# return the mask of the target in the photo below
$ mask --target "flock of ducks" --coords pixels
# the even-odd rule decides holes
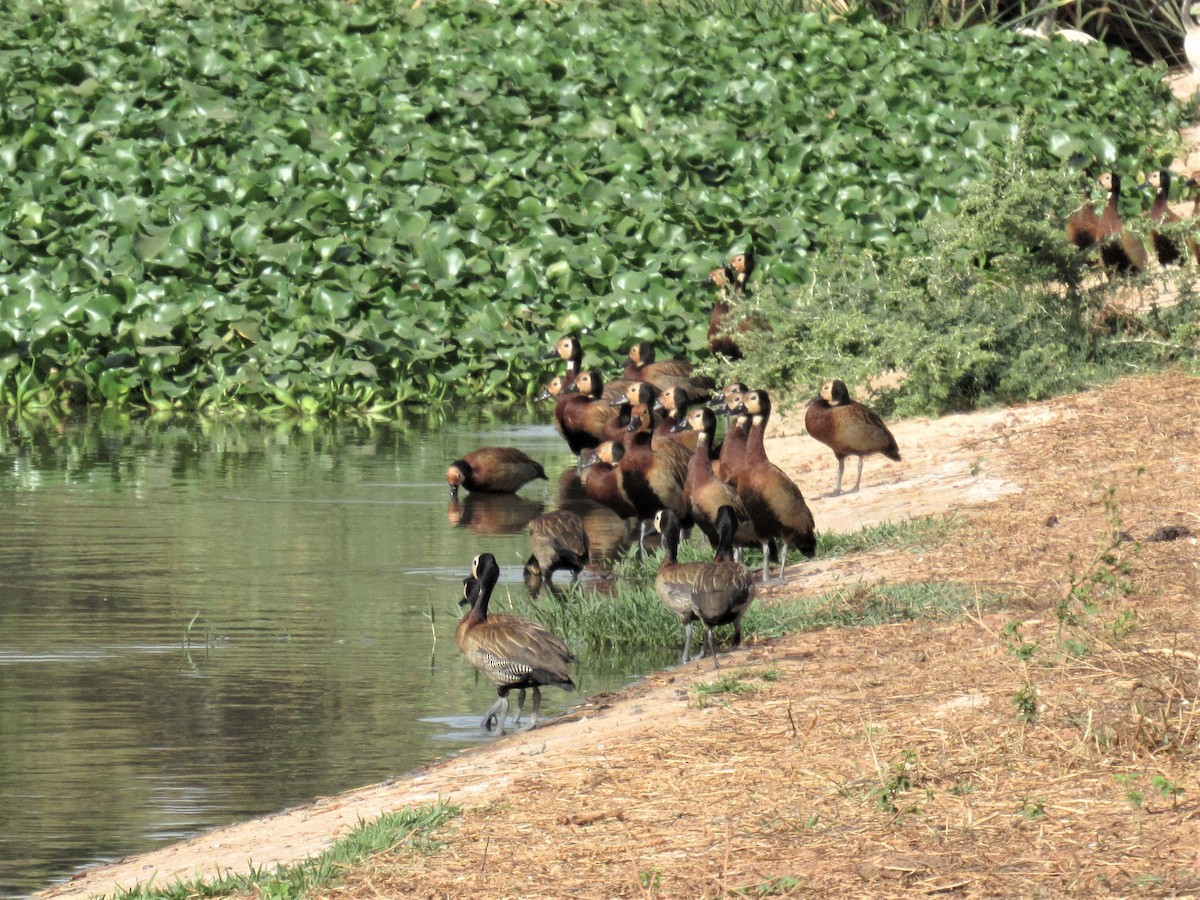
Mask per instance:
[[[1093,204],[1090,180],[1084,187],[1082,202],[1067,218],[1067,237],[1082,251],[1096,250],[1103,269],[1110,280],[1119,275],[1145,272],[1153,257],[1161,267],[1184,264],[1189,258],[1200,265],[1200,244],[1196,236],[1200,231],[1200,192],[1197,193],[1190,219],[1186,221],[1169,206],[1172,175],[1167,169],[1149,174],[1146,182],[1156,191],[1153,203],[1145,214],[1148,229],[1131,227],[1119,214],[1122,185],[1121,176],[1115,172],[1105,173],[1099,177],[1099,185],[1108,195],[1106,204],[1099,214]],[[1189,186],[1200,190],[1200,171],[1183,180]],[[1148,231],[1149,246],[1140,234]]]
[[[769,582],[774,560],[783,579],[790,549],[810,558],[816,553],[815,520],[797,483],[768,458],[763,439],[772,411],[770,393],[734,382],[721,389],[684,359],[658,360],[650,342],[631,346],[621,377],[607,381],[598,369],[583,367],[584,351],[578,336],[560,338],[544,358],[562,361],[565,369],[547,384],[542,398],[554,398],[554,424],[579,462],[575,468],[586,496],[636,526],[641,552],[648,529],[660,534],[662,556],[655,582],[656,596],[684,627],[683,663],[690,659],[693,624],[705,627],[705,651],[719,669],[713,629],[732,625],[734,647],[741,642],[741,620],[753,600],[758,577],[740,560],[743,547],[762,551],[761,582]],[[489,614],[488,607],[500,570],[492,553],[475,556],[459,603],[467,608],[454,631],[457,645],[472,664],[496,686],[498,698],[483,719],[484,730],[504,732],[510,691],[518,691],[517,724],[523,714],[526,691],[534,693],[530,728],[537,723],[543,686],[575,689],[568,668],[576,659],[563,640],[529,618]],[[858,456],[858,477],[852,492],[860,488],[863,456],[879,453],[899,462],[897,443],[882,419],[851,398],[845,384],[837,379],[827,382],[808,407],[805,423],[810,435],[833,449],[839,470],[832,495],[840,495],[845,457]],[[579,514],[558,508],[529,522],[530,552],[523,579],[535,597],[544,585],[557,596],[552,579],[556,572],[570,571],[573,585],[590,559],[589,539]],[[533,480],[547,477],[542,465],[514,447],[482,447],[451,463],[446,474],[452,497],[460,491],[511,493]],[[732,309],[745,294],[755,260],[744,252],[711,273],[706,283],[717,290],[710,327],[710,346],[727,357],[740,358],[736,337],[744,322],[730,331]],[[684,530],[697,527],[713,548],[712,561],[679,563],[678,550]],[[725,418],[724,439],[717,443],[718,416]]]
[[[599,370],[582,368],[583,348],[577,336],[564,336],[545,356],[565,363],[565,370],[548,383],[541,397],[555,400],[554,423],[577,460],[585,494],[623,519],[637,521],[640,546],[648,526],[661,535],[662,560],[655,581],[656,595],[685,628],[681,664],[690,659],[693,624],[705,627],[705,649],[719,669],[713,629],[732,625],[732,646],[741,644],[741,620],[754,598],[756,577],[739,559],[742,547],[762,550],[762,582],[768,582],[773,558],[783,579],[789,548],[811,558],[816,550],[815,522],[798,485],[767,456],[763,438],[772,411],[769,393],[732,382],[714,397],[716,385],[683,360],[658,360],[651,343],[634,344],[620,378],[607,381]],[[510,691],[517,690],[519,723],[529,689],[534,694],[530,728],[537,724],[543,686],[575,690],[568,667],[578,660],[563,640],[531,619],[487,612],[500,569],[492,553],[474,557],[460,603],[468,608],[456,627],[455,641],[469,661],[495,685],[498,698],[483,719],[483,729],[504,732]],[[1088,184],[1081,204],[1068,218],[1067,237],[1083,251],[1096,250],[1107,277],[1145,270],[1153,258],[1163,267],[1200,259],[1200,196],[1198,192],[1189,224],[1170,208],[1171,173],[1163,169],[1146,179],[1157,193],[1146,217],[1149,228],[1131,228],[1119,215],[1122,182],[1118,172],[1107,173],[1099,179],[1108,203],[1097,213]],[[832,496],[842,495],[845,458],[855,455],[859,467],[852,493],[861,487],[863,457],[877,453],[900,462],[899,446],[883,421],[873,411],[852,400],[843,381],[827,381],[807,408],[804,425],[811,436],[831,448],[839,465]],[[566,569],[574,583],[590,560],[588,535],[578,514],[559,508],[529,522],[531,554],[524,567],[525,582],[535,597],[544,585],[554,592],[553,574]],[[748,250],[712,271],[704,283],[716,291],[707,335],[711,351],[732,361],[744,358],[737,335],[769,326],[733,312],[748,292],[756,260]],[[483,447],[450,464],[446,477],[455,500],[460,487],[472,492],[513,493],[531,480],[548,478],[542,466],[515,447]],[[713,548],[712,561],[679,563],[678,547],[685,528],[697,527]],[[1190,0],[1182,0],[1186,53],[1195,73],[1200,73],[1200,24],[1193,19]],[[1055,27],[1053,13],[1045,16],[1031,36],[1091,40],[1085,33]],[[716,443],[718,405],[725,422],[724,439]],[[1200,171],[1185,181],[1200,190]],[[1149,247],[1139,234],[1148,231]]]

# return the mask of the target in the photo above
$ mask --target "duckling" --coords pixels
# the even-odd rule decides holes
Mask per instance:
[[[818,396],[812,400],[805,415],[805,426],[811,436],[834,450],[838,463],[837,481],[832,496],[841,495],[845,456],[853,455],[858,457],[858,475],[852,493],[859,491],[864,456],[879,453],[899,463],[901,458],[896,441],[880,417],[862,404],[851,400],[846,385],[840,379],[833,379],[822,386]]]
[[[514,493],[531,480],[548,479],[542,465],[515,447],[483,447],[468,453],[462,458],[451,463],[447,471],[447,479],[451,499],[457,500],[460,485],[473,492],[502,493]]]
[[[712,562],[678,563],[677,558],[681,527],[678,517],[670,510],[661,510],[654,515],[654,527],[663,537],[663,558],[655,582],[656,593],[665,606],[680,619],[685,628],[685,641],[681,664],[689,660],[692,624],[699,619],[705,627],[708,650],[713,660],[714,669],[719,669],[712,628],[727,624],[734,625],[733,646],[739,646],[741,641],[741,619],[754,598],[754,578],[749,569],[731,559],[731,549],[736,517],[731,507],[723,507],[717,515],[722,538],[718,558]]]
[[[1126,227],[1118,212],[1121,188],[1121,178],[1116,172],[1101,175],[1101,184],[1109,193],[1108,201],[1101,216],[1097,239],[1100,244],[1101,261],[1110,280],[1114,273],[1143,272],[1148,262],[1148,255],[1141,239]]]
[[[471,608],[462,616],[455,630],[456,644],[472,664],[496,686],[498,699],[485,715],[481,727],[503,734],[508,708],[508,692],[532,688],[534,702],[530,728],[536,727],[540,710],[541,686],[556,686],[568,691],[576,689],[567,667],[578,660],[561,639],[536,622],[522,617],[503,615],[488,616],[488,605],[499,574],[499,567],[492,553],[482,553],[474,558],[470,569],[474,584],[468,584]]]
[[[781,469],[770,463],[765,450],[764,437],[771,410],[769,394],[764,390],[754,390],[743,395],[739,412],[751,415],[751,423],[736,486],[761,543],[763,552],[763,582],[769,581],[770,541],[777,538],[781,543],[780,558],[780,579],[786,576],[788,546],[795,546],[806,558],[815,556],[816,540],[814,519],[799,488]]]
[[[563,509],[557,509],[539,516],[529,523],[530,542],[532,553],[524,566],[524,580],[532,595],[536,598],[542,586],[548,587],[552,595],[556,593],[552,578],[554,572],[565,569],[572,573],[572,586],[577,582],[580,574],[589,561],[589,539],[582,520],[576,513]]]
[[[1181,248],[1176,238],[1158,229],[1165,226],[1169,229],[1182,220],[1171,208],[1169,202],[1171,175],[1168,169],[1150,173],[1147,182],[1156,188],[1155,198],[1148,216],[1152,225],[1150,236],[1151,242],[1160,265],[1165,266],[1179,262],[1182,256]]]

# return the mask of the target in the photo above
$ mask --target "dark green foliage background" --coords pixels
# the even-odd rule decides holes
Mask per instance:
[[[892,31],[866,16],[834,23],[809,13],[733,18],[632,4],[432,3],[422,7],[341,0],[177,0],[143,10],[120,4],[31,4],[0,22],[0,401],[14,406],[97,403],[154,407],[380,411],[395,403],[440,401],[453,394],[506,400],[531,395],[547,375],[538,353],[563,331],[582,332],[594,362],[610,368],[634,339],[657,339],[664,355],[702,349],[710,298],[697,282],[733,249],[754,243],[766,280],[785,294],[820,270],[816,258],[862,246],[894,259],[927,247],[926,215],[953,210],[956,197],[1003,156],[1020,129],[1037,167],[1058,169],[1075,154],[1136,171],[1169,159],[1182,112],[1159,82],[1163,71],[1134,66],[1121,51],[1026,39],[986,27],[925,33]]]

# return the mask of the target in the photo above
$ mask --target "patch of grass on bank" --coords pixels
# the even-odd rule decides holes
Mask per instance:
[[[377,854],[406,848],[413,853],[431,853],[442,845],[432,837],[434,832],[462,812],[458,806],[439,802],[435,804],[416,807],[382,815],[373,821],[363,823],[319,855],[293,865],[255,869],[245,875],[232,875],[216,880],[198,879],[163,887],[149,883],[115,895],[122,900],[189,900],[201,897],[220,897],[236,894],[249,894],[281,900],[302,897],[311,892],[337,884],[346,870]]]
[[[748,636],[775,637],[794,632],[833,627],[863,627],[902,621],[921,620],[948,620],[959,616],[963,608],[976,602],[974,591],[967,585],[955,582],[913,583],[863,585],[768,605],[758,601],[750,607],[743,622],[744,631]]]
[[[682,644],[682,632],[678,619],[666,610],[656,595],[652,581],[642,580],[634,582],[618,581],[611,592],[575,590],[564,593],[561,602],[547,597],[534,601],[517,591],[510,598],[502,599],[500,604],[510,606],[514,613],[532,618],[563,638],[575,648],[586,648],[588,652],[626,651]]]
[[[886,522],[866,527],[858,531],[845,533],[827,531],[818,533],[817,553],[820,557],[845,555],[861,552],[872,552],[884,550],[909,551],[928,551],[944,543],[957,524],[954,515],[910,519],[897,522]]]
[[[975,605],[975,593],[966,584],[950,583],[871,584],[766,604],[757,600],[747,612],[742,624],[745,637],[777,637],[788,633],[832,627],[859,627],[920,619],[945,620],[957,617],[965,606]],[[515,613],[533,618],[577,648],[589,652],[633,651],[682,645],[682,630],[677,618],[661,604],[651,583],[633,584],[623,582],[612,593],[582,592],[569,594],[564,602],[513,597],[508,604]],[[722,637],[728,629],[717,630]]]
[[[678,619],[666,610],[655,593],[653,582],[662,560],[658,551],[640,557],[635,547],[613,565],[614,584],[611,590],[592,591],[575,588],[565,591],[558,602],[546,596],[533,601],[519,589],[493,599],[493,608],[535,619],[578,649],[607,652],[672,647],[682,640]],[[974,596],[966,586],[955,583],[889,585],[878,583],[768,604],[754,602],[742,623],[746,636],[774,637],[791,632],[830,627],[853,627],[916,619],[943,619],[957,616],[963,606],[974,602]],[[942,543],[955,526],[954,516],[941,516],[874,525],[851,533],[822,533],[818,542],[818,557],[892,549],[900,551],[928,550]],[[704,538],[697,536],[680,543],[680,562],[709,561],[713,556]],[[745,561],[757,573],[761,564],[761,554],[748,552]]]
[[[943,515],[870,525],[853,532],[819,531],[817,549],[817,557],[841,556],[854,553],[892,550],[904,552],[927,551],[943,544],[957,525],[954,515]],[[661,556],[657,551],[640,557],[634,547],[613,564],[612,574],[620,582],[653,580],[661,563]],[[680,543],[679,562],[706,561],[712,560],[712,552],[706,540],[695,531],[691,538]],[[742,560],[753,569],[761,569],[761,553],[746,549]],[[799,557],[794,550],[789,552],[790,562],[795,563]]]

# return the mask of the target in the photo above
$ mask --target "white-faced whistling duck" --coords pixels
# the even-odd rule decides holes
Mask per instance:
[[[488,604],[499,575],[499,567],[492,553],[484,553],[475,557],[470,570],[476,584],[469,585],[471,607],[461,618],[455,630],[456,643],[470,662],[496,686],[498,699],[483,718],[482,728],[503,734],[508,707],[508,694],[512,689],[532,689],[534,702],[530,728],[536,725],[540,709],[542,686],[556,686],[572,692],[575,687],[567,667],[577,659],[563,641],[538,623],[526,618],[506,615],[488,615]]]
[[[732,256],[727,264],[727,268],[731,276],[733,286],[736,291],[744,295],[749,293],[748,284],[755,268],[755,258],[751,250],[747,250]]]
[[[641,404],[645,404],[653,407],[657,402],[659,394],[658,388],[648,382],[639,380],[628,380],[624,382],[627,386],[623,396],[612,405],[626,408]]]
[[[685,360],[657,360],[653,344],[646,342],[638,342],[630,348],[624,371],[624,378],[631,380],[640,380],[648,382],[661,391],[673,386],[682,386],[699,393],[713,390],[716,384],[709,376],[698,376],[693,374],[693,365]]]
[[[1077,247],[1082,250],[1090,249],[1096,242],[1100,226],[1100,219],[1095,210],[1092,198],[1091,173],[1084,173],[1088,182],[1084,183],[1082,201],[1079,207],[1068,216],[1067,225],[1067,237]]]
[[[716,428],[715,414],[706,407],[697,407],[690,409],[685,420],[674,427],[682,430],[689,430],[697,435],[697,446],[689,462],[684,487],[684,499],[692,519],[716,550],[719,542],[716,520],[718,511],[723,507],[730,507],[736,515],[735,543],[742,546],[759,546],[758,541],[743,503],[735,489],[715,476],[711,464],[712,438]]]
[[[451,463],[446,474],[451,498],[457,499],[460,485],[472,492],[499,493],[513,493],[530,481],[536,479],[548,479],[541,464],[532,459],[519,449],[508,447],[484,447],[467,453],[464,457]]]
[[[646,397],[652,398],[656,390],[648,383],[637,381],[628,381],[622,380],[622,384],[626,385],[624,394],[620,397],[611,401],[611,407],[616,411],[605,425],[602,437],[604,441],[619,441],[623,438],[629,424],[631,416],[632,407],[640,402],[653,402]]]
[[[617,466],[624,449],[622,444],[611,441],[604,441],[596,448],[593,455],[584,463],[583,487],[588,498],[606,507],[623,519],[635,518],[638,513],[622,492],[618,482]]]
[[[743,358],[743,354],[735,339],[727,321],[737,298],[748,294],[748,283],[754,268],[754,255],[748,251],[744,253],[735,254],[725,266],[714,270],[710,273],[704,284],[715,289],[716,296],[710,316],[707,338],[711,352],[736,360]],[[743,319],[734,331],[741,333],[751,330],[755,325],[748,319]]]
[[[1181,217],[1172,210],[1169,203],[1171,176],[1167,169],[1150,173],[1147,180],[1156,190],[1155,198],[1149,213],[1149,217],[1152,227],[1150,234],[1151,242],[1160,265],[1166,266],[1180,262],[1182,255],[1178,238],[1159,229],[1165,226],[1169,232],[1172,227],[1181,221]]]
[[[740,347],[727,329],[726,322],[731,312],[734,290],[730,273],[727,268],[722,267],[712,271],[703,284],[715,288],[716,298],[713,303],[707,335],[710,350],[713,354],[722,355],[734,360],[741,360],[743,356]],[[739,331],[744,331],[748,322],[742,322]]]
[[[532,552],[524,567],[524,580],[532,595],[536,597],[544,585],[552,594],[556,593],[552,578],[555,571],[566,570],[572,572],[572,584],[576,583],[580,573],[589,561],[589,539],[582,520],[576,513],[563,509],[558,509],[541,515],[529,522],[530,543]]]
[[[596,370],[586,370],[578,374],[574,381],[559,397],[556,403],[554,415],[557,428],[567,441],[572,453],[578,456],[584,449],[595,448],[604,438],[605,426],[616,414],[611,406],[611,402],[603,398],[603,379]]]
[[[717,455],[719,466],[714,465],[714,470],[719,478],[729,484],[735,485],[744,456],[747,435],[750,425],[750,416],[741,410],[742,404],[742,396],[750,391],[743,383],[730,383],[723,391],[725,402],[723,412],[726,418],[726,433]]]
[[[719,668],[712,631],[716,627],[732,623],[734,627],[733,646],[741,643],[741,619],[754,597],[754,578],[749,569],[731,560],[733,532],[736,527],[736,516],[732,508],[724,506],[718,515],[718,526],[722,535],[718,558],[712,562],[678,563],[677,558],[681,527],[678,517],[670,510],[662,510],[655,514],[654,527],[663,537],[663,558],[655,582],[655,590],[663,604],[680,619],[685,628],[685,644],[680,663],[686,663],[689,659],[692,625],[698,618],[706,628],[707,645],[715,668]]]
[[[858,456],[858,470],[856,484],[848,493],[859,491],[864,456],[879,453],[896,462],[902,461],[895,439],[881,418],[871,410],[856,401],[851,401],[846,385],[841,380],[835,379],[825,383],[808,407],[805,418],[805,426],[811,436],[832,449],[838,462],[838,474],[832,496],[841,495],[845,456]]]
[[[694,451],[698,441],[698,435],[694,430],[677,428],[686,420],[692,401],[687,389],[683,387],[671,387],[661,393],[654,405],[654,411],[662,411],[663,416],[656,428],[656,434],[666,434],[690,451]]]
[[[579,340],[573,336],[568,335],[561,338],[557,341],[552,349],[543,354],[543,359],[560,359],[564,361],[566,366],[563,376],[563,389],[570,386],[581,369],[583,353],[582,346]]]
[[[1106,273],[1111,280],[1114,273],[1143,272],[1148,262],[1148,255],[1141,239],[1126,227],[1118,212],[1121,188],[1121,177],[1114,172],[1101,175],[1101,184],[1109,193],[1108,201],[1101,215],[1097,239],[1100,245],[1100,255]]]
[[[566,385],[566,381],[565,376],[555,376],[544,385],[542,390],[535,399],[538,401],[543,401],[549,399],[557,399],[562,393]]]
[[[690,524],[690,518],[683,500],[683,489],[690,454],[682,446],[667,440],[657,450],[652,447],[653,423],[649,408],[642,403],[633,408],[628,432],[622,443],[623,450],[618,461],[617,476],[620,490],[634,508],[639,520],[639,545],[644,548],[645,525],[659,509],[668,508]]]
[[[582,369],[583,349],[580,340],[573,336],[565,336],[557,341],[552,349],[543,355],[544,359],[560,358],[567,364],[563,376],[564,380],[563,389],[570,388],[578,374]],[[610,402],[616,401],[623,395],[628,383],[623,379],[605,383],[602,392],[603,398]]]
[[[737,489],[762,544],[763,554],[763,581],[769,580],[769,544],[772,539],[778,539],[782,545],[780,553],[780,578],[785,577],[788,547],[793,545],[806,557],[814,557],[816,548],[815,522],[799,488],[781,469],[770,463],[765,450],[764,435],[771,408],[769,395],[763,389],[743,394],[741,411],[750,415],[751,421],[740,471],[737,480]]]

